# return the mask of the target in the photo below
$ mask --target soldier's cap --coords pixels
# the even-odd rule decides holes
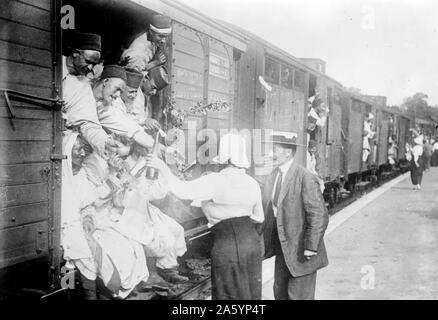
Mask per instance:
[[[86,33],[76,32],[72,35],[72,44],[74,49],[86,50],[90,50],[101,51],[101,36],[97,34],[90,33]]]
[[[138,89],[144,77],[144,76],[142,73],[134,71],[129,70],[126,70],[126,85],[129,87]]]
[[[167,35],[171,33],[171,21],[170,17],[158,14],[159,15],[154,15],[150,24],[150,29],[155,32],[160,34]]]
[[[110,65],[105,65],[101,75],[99,79],[112,78],[119,78],[125,81],[126,82],[127,81],[127,77],[126,72],[124,68],[118,65],[112,64],[108,64]]]

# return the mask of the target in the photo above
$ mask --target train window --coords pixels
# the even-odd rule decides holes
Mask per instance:
[[[296,69],[295,71],[294,86],[297,90],[304,91],[305,85],[305,72],[300,70],[298,70]]]
[[[280,74],[280,64],[277,62],[269,58],[265,58],[265,79],[270,82],[275,84],[279,84]]]
[[[281,85],[284,87],[293,89],[293,69],[290,67],[283,64],[281,66]]]

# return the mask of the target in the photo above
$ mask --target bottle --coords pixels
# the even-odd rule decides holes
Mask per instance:
[[[147,166],[146,169],[146,178],[150,180],[154,180],[158,179],[159,170],[156,168],[149,166]],[[157,132],[156,135],[153,147],[152,148],[152,154],[157,155],[158,155],[159,149],[159,143],[158,139],[159,137],[159,132]]]

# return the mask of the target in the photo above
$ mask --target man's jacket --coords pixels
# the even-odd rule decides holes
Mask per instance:
[[[277,229],[282,251],[287,265],[293,277],[297,277],[309,274],[328,265],[328,260],[323,238],[329,219],[327,211],[317,178],[309,171],[293,162],[285,176],[279,194],[277,214]],[[271,241],[274,228],[274,219],[272,207],[272,194],[277,171],[275,169],[266,179],[263,190],[263,206],[265,214],[265,221],[262,228],[265,246],[265,258],[274,255]],[[307,261],[304,256],[304,249],[316,251],[317,255]]]

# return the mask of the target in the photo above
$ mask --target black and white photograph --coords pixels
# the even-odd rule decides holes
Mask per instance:
[[[275,300],[438,300],[438,1],[432,0],[0,0],[0,301],[77,301],[92,300],[179,301],[162,313],[171,316],[202,318],[214,314],[224,316],[254,315],[260,318],[275,308]],[[218,301],[215,309],[205,307],[210,300]]]

